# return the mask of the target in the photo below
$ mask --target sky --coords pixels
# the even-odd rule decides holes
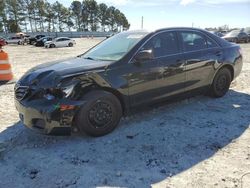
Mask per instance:
[[[201,28],[212,27],[218,27],[226,24],[227,25],[232,28],[237,27],[239,28],[250,27],[250,0],[95,0],[99,3],[105,3],[110,6],[112,5],[121,10],[126,16],[128,20],[131,25],[131,30],[141,29],[141,25],[142,15],[144,18],[144,29],[154,30],[161,28],[179,26],[188,27],[192,27],[192,26]],[[58,0],[58,1],[66,6],[70,6],[72,0]],[[47,0],[52,3],[56,1],[56,0]]]

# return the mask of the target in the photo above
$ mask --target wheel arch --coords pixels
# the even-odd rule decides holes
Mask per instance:
[[[120,102],[122,109],[122,113],[124,114],[126,113],[128,109],[124,98],[121,93],[117,90],[112,88],[106,87],[100,87],[99,90],[101,90],[111,93],[116,97],[117,97],[117,98]]]
[[[122,112],[123,114],[127,114],[128,110],[129,112],[129,107],[126,101],[126,100],[122,94],[117,90],[113,88],[107,87],[102,87],[96,84],[92,84],[88,86],[83,90],[83,93],[79,96],[80,98],[85,95],[92,91],[98,90],[105,91],[112,94],[118,99],[120,103],[122,108]]]
[[[221,69],[226,68],[230,71],[232,80],[231,81],[235,80],[234,79],[234,69],[233,65],[229,64],[225,64],[223,65],[219,68],[218,68],[213,77],[212,83],[214,79],[217,74]]]
[[[234,79],[234,69],[233,65],[227,64],[225,65],[223,65],[220,69],[225,68],[229,69],[229,72],[230,70],[232,80],[231,81],[235,80]]]

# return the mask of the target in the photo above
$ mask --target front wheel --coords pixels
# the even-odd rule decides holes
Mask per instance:
[[[82,99],[82,100],[87,102],[83,105],[83,106],[78,113],[76,117],[76,125],[82,133],[85,133],[91,136],[97,137],[105,135],[113,131],[119,123],[122,116],[122,109],[120,101],[111,93],[105,91],[97,90],[96,91],[92,91],[85,95]]]
[[[223,97],[228,91],[230,87],[232,79],[232,76],[230,70],[227,68],[223,68],[219,70],[215,77],[210,89],[210,94],[211,96],[216,98]]]
[[[73,47],[73,43],[69,43],[68,45],[69,47]]]
[[[56,47],[55,44],[50,44],[50,48],[55,48]]]

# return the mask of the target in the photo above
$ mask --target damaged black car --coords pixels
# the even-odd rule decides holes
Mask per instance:
[[[118,34],[100,43],[82,55],[75,58],[40,65],[28,71],[15,85],[15,104],[24,125],[38,132],[46,134],[70,134],[75,126],[81,132],[93,136],[103,136],[113,131],[119,123],[122,116],[127,114],[138,107],[176,98],[180,95],[201,91],[215,97],[223,97],[229,89],[231,82],[240,74],[242,67],[242,57],[241,48],[236,44],[230,43],[206,31],[192,28],[168,28],[152,32],[142,31],[129,31]]]

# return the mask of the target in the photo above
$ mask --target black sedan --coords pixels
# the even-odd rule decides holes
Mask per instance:
[[[232,42],[238,43],[243,42],[248,43],[250,41],[248,36],[245,32],[236,30],[232,31],[224,36],[225,37],[221,37],[230,42]]]
[[[38,39],[39,40],[41,38],[45,37],[45,35],[41,34],[40,35],[36,35],[28,38],[29,44],[32,45],[36,43]]]
[[[249,39],[250,42],[250,27],[248,27],[244,29],[244,32],[248,35]]]
[[[206,31],[192,28],[168,28],[152,32],[142,31],[123,32],[105,40],[82,55],[75,58],[44,64],[31,69],[18,81],[15,87],[15,103],[22,122],[28,127],[42,133],[49,134],[71,133],[72,127],[76,127],[82,132],[94,136],[101,136],[112,132],[119,123],[122,116],[128,114],[132,109],[172,99],[178,96],[203,92],[213,97],[223,97],[228,91],[231,83],[241,72],[243,63],[240,45],[228,42]]]
[[[37,41],[35,44],[36,47],[40,47],[44,46],[45,42],[50,41],[54,40],[53,39],[52,37],[44,37],[42,38],[41,38],[38,40]]]

